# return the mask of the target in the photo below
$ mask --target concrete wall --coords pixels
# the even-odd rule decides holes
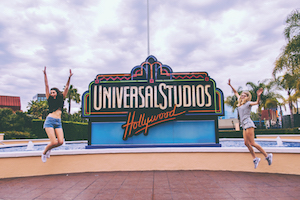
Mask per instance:
[[[300,175],[300,155],[299,157],[300,147],[293,150],[287,150],[283,147],[281,150],[271,149],[266,149],[267,152],[273,152],[274,158],[273,163],[270,167],[264,159],[262,154],[259,153],[256,155],[262,159],[257,169],[254,169],[251,155],[246,148],[222,148],[222,152],[217,148],[156,148],[152,149],[123,149],[89,150],[67,151],[53,151],[53,155],[44,163],[41,161],[40,152],[29,152],[22,155],[14,153],[0,153],[0,178],[5,178],[31,176],[57,174],[64,174],[82,172],[95,172],[118,171],[137,171],[160,170],[211,170],[232,171],[255,172],[294,174]]]

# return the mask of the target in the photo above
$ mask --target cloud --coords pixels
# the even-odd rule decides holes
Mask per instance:
[[[123,1],[119,0],[112,1],[104,0],[98,1],[60,0],[46,1],[22,0],[18,1],[4,1],[0,3],[2,10],[0,14],[0,73],[1,95],[8,95],[21,96],[23,111],[35,93],[44,93],[43,67],[47,66],[49,84],[62,89],[66,83],[70,67],[74,73],[71,82],[81,95],[87,89],[89,84],[98,74],[117,73],[129,73],[133,67],[143,62],[147,56],[147,2],[138,0]],[[230,77],[236,86],[244,86],[247,81],[255,82],[271,77],[274,62],[280,52],[281,48],[286,42],[283,36],[284,25],[286,16],[298,6],[298,1],[292,0],[260,1],[256,0],[220,1],[214,0],[200,1],[196,0],[176,1],[168,1],[149,0],[150,18],[150,53],[163,63],[169,65],[175,72],[186,71],[206,71],[215,80],[226,96],[231,95],[230,89],[227,85],[227,79]],[[71,104],[77,109],[81,105]]]

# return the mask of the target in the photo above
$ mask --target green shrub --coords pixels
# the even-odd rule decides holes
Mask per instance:
[[[30,133],[29,132],[13,131],[8,131],[4,132],[4,138],[5,140],[14,139],[27,139],[32,138]]]
[[[65,139],[66,141],[83,140],[88,140],[88,123],[74,122],[68,121],[64,121],[62,127],[63,125]]]
[[[255,130],[255,134],[257,135],[266,134],[264,135],[277,134],[300,134],[300,130],[299,132],[298,128],[287,128],[283,129],[259,129]]]
[[[0,108],[0,132],[7,131],[11,131],[12,129],[12,123],[11,123],[13,112],[11,109],[7,108]]]
[[[231,130],[233,131],[219,131],[219,138],[243,138],[243,132],[241,131],[235,131]]]
[[[27,132],[31,132],[32,120],[32,118],[25,113],[24,113],[21,111],[16,111],[15,113],[9,108],[0,108],[0,132],[7,131],[16,131]]]
[[[40,138],[38,139],[48,138],[47,134],[43,128],[43,124],[45,120],[41,119],[33,119],[32,115],[18,111],[14,113],[11,109],[7,108],[0,108],[0,132],[5,132],[9,134],[4,139],[12,139],[17,138],[15,139],[34,138]],[[72,120],[85,121],[87,119],[81,119],[80,113],[76,113],[72,115],[66,115],[71,121],[62,121],[65,138],[67,140],[88,140],[88,123],[79,122],[75,122]]]
[[[12,117],[11,122],[13,126],[13,130],[17,131],[30,132],[31,132],[32,124],[32,118],[27,115],[27,114],[20,111],[17,111],[16,113],[12,115]]]
[[[44,120],[40,119],[33,119],[32,122],[32,126],[31,130],[32,134],[33,134],[39,139],[48,138],[47,134],[46,133],[43,128],[43,126]]]

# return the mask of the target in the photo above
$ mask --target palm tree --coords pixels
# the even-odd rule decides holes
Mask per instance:
[[[265,89],[266,86],[265,85],[266,80],[263,80],[263,82],[258,81],[258,82],[257,86],[255,83],[251,82],[247,82],[246,85],[249,86],[250,86],[249,92],[251,93],[252,97],[252,99],[250,99],[255,101],[257,99],[257,95],[256,93],[259,88],[261,88]],[[256,111],[258,111],[259,121],[259,126],[262,127],[261,118],[262,105],[264,105],[266,99],[264,95],[264,94],[265,93],[261,94],[261,102],[258,106],[258,110]]]
[[[288,98],[286,100],[289,106],[290,116],[291,122],[291,126],[294,127],[294,121],[293,110],[294,106],[293,103],[297,101],[297,93],[294,93],[296,88],[295,88],[297,80],[297,78],[288,74],[283,75],[285,76],[281,76],[276,79],[278,89],[287,91]]]
[[[300,71],[299,73],[300,55],[300,12],[299,10],[295,10],[291,12],[291,13],[287,18],[286,23],[287,25],[284,31],[284,34],[286,38],[289,42],[286,48],[286,51],[291,53],[295,64],[296,69],[295,70],[298,75],[297,85],[295,94],[294,98],[296,98],[300,97],[300,81],[299,77]],[[298,102],[297,104],[297,114],[298,112]]]
[[[48,110],[48,105],[47,101],[40,101],[36,100],[36,101],[31,100],[28,104],[27,108],[29,108],[27,112],[28,114],[40,119],[44,119],[46,117]]]
[[[273,75],[275,76],[276,74],[285,70],[288,73],[293,76],[294,75],[299,75],[300,55],[300,35],[296,36],[291,40],[289,42],[282,50],[282,51],[279,57],[275,62],[275,66],[273,70]]]
[[[260,116],[259,123],[261,127],[261,112],[263,108],[264,110],[271,109],[277,109],[277,108],[279,104],[278,99],[284,98],[279,94],[275,92],[276,86],[275,81],[267,79],[266,79],[261,82],[260,80],[257,85],[256,84],[252,82],[247,82],[246,85],[251,88],[249,88],[249,91],[252,95],[252,99],[254,102],[257,98],[257,94],[256,93],[259,88],[263,88],[264,90],[263,94],[261,96],[261,100],[259,105],[258,106],[258,115]]]
[[[299,78],[300,76],[300,72],[299,68],[300,62],[300,13],[298,10],[294,10],[287,18],[286,23],[286,27],[284,31],[284,37],[288,40],[288,44],[283,48],[282,52],[277,60],[276,60],[274,69],[273,70],[273,75],[276,81],[279,88],[283,89],[287,91],[289,108],[291,115],[290,114],[291,120],[291,126],[294,127],[293,104],[295,97],[297,102],[297,96],[299,89],[297,86],[300,82]],[[284,75],[276,78],[276,74],[280,73],[284,72]]]
[[[67,99],[69,106],[68,112],[70,115],[71,107],[71,102],[72,100],[76,102],[77,103],[81,102],[80,101],[80,94],[78,93],[76,88],[73,88],[73,84],[72,86],[71,84],[67,94],[67,97],[68,101]]]
[[[289,41],[296,35],[298,34],[299,36],[300,26],[300,12],[297,10],[293,10],[290,15],[289,14],[286,20],[286,25],[287,25],[284,31],[284,34],[286,38]]]
[[[249,92],[250,92],[252,96],[252,100],[255,101],[257,99],[257,95],[256,92],[257,92],[259,88],[263,88],[264,89],[266,88],[266,84],[265,84],[267,81],[267,79],[266,79],[261,82],[262,81],[258,81],[258,82],[257,86],[256,84],[252,82],[248,82],[247,81],[246,86],[251,87],[249,88]],[[261,96],[261,103],[259,105],[259,109],[261,109],[263,104],[264,104],[266,99],[264,93]]]

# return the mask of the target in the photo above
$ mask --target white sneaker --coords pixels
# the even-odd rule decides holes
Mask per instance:
[[[44,161],[44,164],[47,160],[47,156],[42,153],[41,158],[43,163]]]
[[[50,158],[51,149],[50,151],[49,149],[46,153],[46,158]]]
[[[254,163],[254,168],[256,169],[261,159],[256,157],[253,161]]]
[[[267,160],[269,165],[273,164],[272,163],[272,160],[273,156],[271,152],[269,155],[268,153],[268,155],[265,159]]]

